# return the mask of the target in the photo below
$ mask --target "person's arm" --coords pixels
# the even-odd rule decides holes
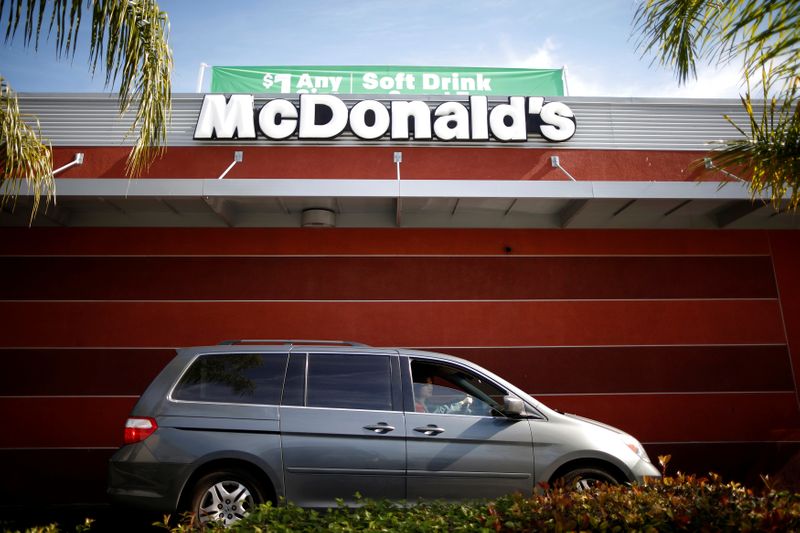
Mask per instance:
[[[448,404],[444,404],[437,407],[433,410],[433,413],[440,414],[447,414],[453,412],[462,412],[469,408],[473,401],[472,397],[468,396],[462,400]]]

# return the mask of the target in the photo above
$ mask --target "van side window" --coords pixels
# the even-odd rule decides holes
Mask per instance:
[[[392,410],[391,381],[391,374],[389,357],[376,355],[363,356],[339,354],[309,354],[306,398],[308,407],[314,407],[378,410]]]
[[[278,405],[280,401],[288,354],[206,354],[197,358],[183,376],[173,391],[172,398],[176,400],[222,403],[259,404]]]
[[[412,361],[411,365],[415,411],[423,413],[491,416],[500,412],[506,392],[476,375],[455,367],[424,361]]]

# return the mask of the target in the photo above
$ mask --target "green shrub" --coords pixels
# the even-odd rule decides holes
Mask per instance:
[[[57,523],[50,523],[50,524],[25,528],[25,533],[58,533],[63,531]],[[74,527],[75,533],[84,533],[92,530],[94,519],[86,518],[83,524],[79,524]],[[19,533],[20,529],[9,529],[3,525],[2,528],[6,533]]]
[[[702,478],[680,475],[642,485],[624,486],[600,486],[582,493],[558,487],[545,488],[530,498],[515,495],[503,497],[491,502],[458,503],[424,502],[411,506],[363,500],[360,508],[348,509],[342,506],[321,512],[301,509],[291,504],[274,507],[266,504],[226,531],[280,532],[301,531],[324,531],[340,533],[363,531],[421,532],[459,532],[608,531],[800,531],[800,494],[770,490],[757,494],[737,483],[724,483],[716,476]],[[161,524],[174,533],[203,530],[185,521],[173,526]],[[222,526],[211,526],[211,530],[223,531]]]
[[[269,532],[320,531],[343,533],[364,531],[419,532],[468,532],[606,531],[800,531],[800,494],[773,490],[768,487],[759,494],[735,482],[723,483],[715,474],[706,479],[678,474],[642,485],[624,486],[599,486],[585,492],[577,492],[561,487],[544,487],[529,499],[518,495],[506,496],[490,502],[454,503],[427,501],[409,506],[401,506],[390,502],[361,500],[359,508],[349,509],[343,505],[324,511],[305,510],[291,504],[274,507],[267,503],[227,530],[216,523],[202,529],[188,519],[170,526],[168,517],[161,526],[174,533],[209,531]],[[32,533],[55,533],[60,530],[56,524],[26,530]],[[88,519],[77,531],[91,530],[92,523]]]

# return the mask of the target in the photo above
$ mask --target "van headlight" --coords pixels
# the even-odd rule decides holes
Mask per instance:
[[[622,437],[622,439],[625,445],[632,451],[641,459],[647,462],[651,462],[648,456],[640,442],[633,437],[627,434]]]

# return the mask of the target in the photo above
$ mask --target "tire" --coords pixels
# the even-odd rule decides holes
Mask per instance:
[[[590,490],[600,484],[617,485],[619,482],[615,477],[603,468],[595,467],[585,467],[572,470],[560,477],[558,481],[565,487],[580,491]]]
[[[194,486],[192,493],[191,506],[190,510],[199,524],[215,521],[227,527],[240,520],[256,507],[265,501],[263,490],[255,479],[245,471],[237,469],[230,469],[210,473],[200,478]]]

